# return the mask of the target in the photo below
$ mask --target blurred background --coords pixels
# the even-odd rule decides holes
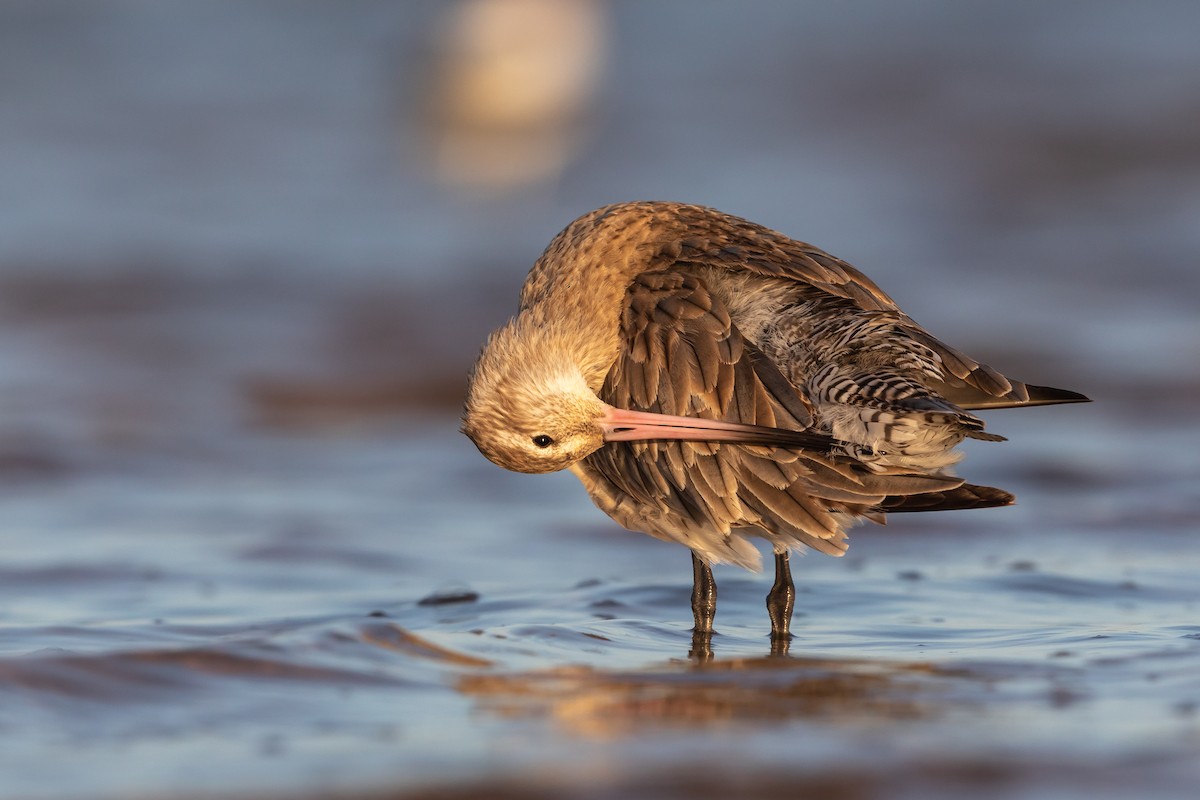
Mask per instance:
[[[834,9],[821,4],[493,0],[461,3],[6,3],[0,28],[4,113],[0,129],[0,300],[3,304],[4,438],[71,461],[59,448],[125,437],[146,441],[182,437],[215,421],[312,411],[344,413],[454,407],[482,336],[512,312],[522,275],[552,236],[574,217],[602,204],[631,199],[669,199],[712,205],[810,241],[861,266],[932,330],[1019,372],[1029,358],[1048,360],[1039,378],[1122,385],[1133,379],[1169,383],[1139,400],[1161,404],[1181,382],[1195,394],[1199,324],[1193,311],[1200,236],[1200,82],[1193,46],[1198,18],[1190,3],[1156,3],[1153,12],[1111,4],[859,3]]]
[[[686,622],[686,556],[615,532],[566,476],[530,479],[495,470],[455,430],[467,372],[484,336],[514,312],[519,282],[550,238],[576,216],[612,201],[662,198],[714,206],[816,244],[862,268],[933,333],[1013,376],[1085,392],[1100,402],[1085,409],[995,419],[992,428],[1014,439],[1007,456],[973,455],[968,467],[1033,487],[1019,522],[1107,528],[1115,539],[1195,532],[1200,338],[1200,7],[1193,2],[740,2],[541,0],[367,2],[179,2],[15,0],[0,5],[0,656],[0,693],[11,699],[0,728],[26,732],[0,747],[16,789],[68,795],[86,785],[107,791],[286,791],[301,759],[332,786],[362,780],[407,787],[387,771],[396,762],[435,782],[463,764],[426,758],[451,734],[493,768],[499,757],[473,721],[416,743],[384,721],[313,729],[327,762],[279,731],[345,712],[334,695],[283,711],[195,673],[260,675],[260,651],[229,653],[223,645],[280,647],[291,667],[359,669],[358,654],[328,651],[326,623],[361,641],[364,631],[338,617],[454,592],[531,590],[516,615],[555,605],[533,589],[604,576],[678,574],[667,604],[644,611],[665,622]],[[141,694],[155,681],[230,698],[163,723],[161,697]],[[204,768],[214,736],[248,746],[221,777]],[[404,621],[435,638],[501,622],[450,623],[440,617]],[[393,677],[436,686],[458,699],[442,679],[392,663]],[[618,654],[622,664],[666,658],[645,641]],[[76,743],[76,778],[53,768],[64,740]],[[576,660],[533,636],[542,668]],[[161,766],[116,770],[112,747]],[[360,747],[356,762],[329,741]]]

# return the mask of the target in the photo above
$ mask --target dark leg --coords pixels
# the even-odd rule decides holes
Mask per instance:
[[[712,657],[711,643],[716,606],[717,591],[711,568],[692,552],[694,584],[691,600],[694,619],[692,646],[688,657],[698,661],[710,661]]]
[[[694,583],[691,601],[695,624],[694,631],[711,633],[715,616],[717,596],[717,587],[710,567],[693,552],[692,556]]]
[[[795,591],[789,564],[789,555],[787,551],[775,554],[775,567],[776,571],[775,582],[766,599],[766,604],[772,627],[771,636],[773,642],[791,640],[790,624],[794,606]]]

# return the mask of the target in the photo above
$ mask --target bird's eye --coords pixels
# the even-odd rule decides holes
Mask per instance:
[[[540,448],[545,448],[553,444],[553,440],[550,436],[543,434],[533,436],[532,440],[535,445]]]

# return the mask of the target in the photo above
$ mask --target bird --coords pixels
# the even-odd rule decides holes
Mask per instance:
[[[762,558],[752,538],[771,544],[776,576],[766,601],[773,642],[788,642],[795,597],[789,554],[810,549],[836,557],[847,552],[847,529],[862,519],[882,524],[890,513],[997,507],[1015,502],[1012,493],[966,482],[953,473],[963,440],[1001,441],[973,411],[1089,401],[1083,394],[1014,380],[938,340],[912,319],[871,279],[843,260],[763,226],[707,207],[673,202],[643,201],[607,205],[574,220],[553,239],[526,276],[516,315],[488,337],[470,375],[461,429],[485,457],[501,467],[526,474],[568,470],[578,478],[597,507],[622,526],[691,550],[693,635],[711,638],[718,599],[712,565],[725,563],[760,571]]]

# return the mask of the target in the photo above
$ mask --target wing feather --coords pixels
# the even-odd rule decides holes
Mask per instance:
[[[845,551],[844,527],[859,515],[878,516],[873,509],[886,498],[951,490],[963,483],[958,478],[873,472],[841,452],[707,442],[612,442],[589,456],[575,469],[600,507],[627,527],[683,543],[711,561],[731,561],[755,569],[757,552],[740,542],[741,535],[755,530],[781,547],[809,546],[835,555]],[[669,270],[642,273],[630,286],[621,331],[625,347],[601,389],[601,399],[619,408],[735,421],[800,430],[812,419],[804,400],[771,362],[741,335],[724,306],[697,275]],[[836,275],[829,266],[820,265],[825,274]]]
[[[1044,387],[1032,387],[1009,378],[938,340],[907,316],[887,293],[852,265],[808,243],[797,241],[764,226],[698,206],[670,204],[672,224],[682,223],[688,234],[665,248],[656,268],[718,269],[773,278],[783,278],[831,298],[846,299],[862,310],[893,313],[914,342],[920,342],[935,352],[949,374],[944,397],[964,410],[1059,403],[1088,402],[1088,398],[1078,393]]]

